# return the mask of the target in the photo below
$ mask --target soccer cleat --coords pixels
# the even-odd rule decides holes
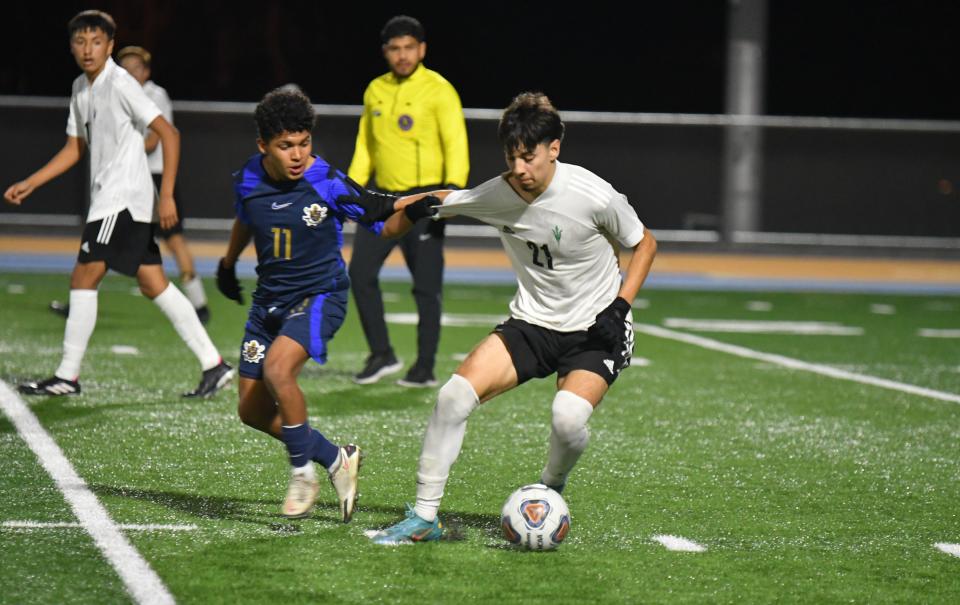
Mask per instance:
[[[219,364],[213,368],[204,371],[198,386],[195,390],[183,394],[183,397],[192,398],[206,398],[211,396],[228,383],[233,378],[234,372],[232,366],[221,360]]]
[[[387,545],[413,544],[419,542],[429,542],[439,540],[443,533],[444,526],[437,517],[431,523],[416,515],[413,508],[408,504],[405,519],[396,524],[378,531],[369,535],[370,539],[376,544]]]
[[[202,325],[203,324],[207,324],[210,320],[211,315],[208,307],[205,305],[195,310]]]
[[[565,482],[557,485],[547,485],[547,487],[555,491],[559,494],[562,494],[565,487]]]
[[[423,368],[418,365],[413,365],[407,373],[404,378],[397,380],[396,384],[401,386],[414,388],[433,387],[438,384],[432,372]]]
[[[81,387],[78,380],[73,381],[62,379],[55,376],[38,382],[30,382],[19,385],[18,390],[21,394],[34,395],[77,395],[81,393]]]
[[[292,472],[282,510],[283,516],[290,519],[298,519],[307,517],[312,511],[319,488],[319,484],[315,477],[309,479],[305,473]]]
[[[354,382],[363,385],[375,383],[383,377],[396,372],[402,368],[402,362],[398,360],[392,352],[381,354],[371,354],[367,359],[364,369],[358,374],[354,376]]]
[[[358,474],[362,461],[362,454],[360,448],[353,443],[340,447],[340,464],[336,471],[330,473],[329,479],[337,494],[340,513],[342,522],[347,523],[351,520],[358,495],[357,490]]]
[[[54,300],[49,303],[49,310],[65,318],[69,316],[69,303],[65,303],[58,300]]]

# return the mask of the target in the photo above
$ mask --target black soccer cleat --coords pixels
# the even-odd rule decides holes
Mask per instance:
[[[196,309],[196,312],[201,324],[206,325],[210,320],[211,315],[208,307],[205,305]]]
[[[433,372],[419,365],[413,365],[404,377],[404,378],[397,380],[396,384],[405,387],[416,388],[435,387],[438,383],[434,376]]]
[[[43,395],[47,396],[62,395],[77,395],[81,393],[81,387],[78,380],[71,381],[54,376],[38,382],[30,382],[19,385],[18,390],[21,394],[32,395]]]
[[[50,311],[59,315],[65,318],[69,316],[69,303],[65,303],[58,300],[54,300],[49,303],[49,307]]]
[[[402,367],[402,362],[397,359],[392,351],[388,353],[376,354],[372,354],[368,357],[363,370],[353,378],[355,383],[363,385],[375,383],[385,376],[391,374],[398,372]]]
[[[206,398],[211,396],[227,384],[228,384],[233,377],[234,373],[233,367],[221,360],[219,364],[213,368],[204,371],[198,386],[195,390],[183,394],[183,397],[192,398]]]

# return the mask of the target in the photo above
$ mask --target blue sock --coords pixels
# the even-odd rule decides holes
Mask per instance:
[[[288,449],[291,465],[295,467],[304,466],[310,460],[317,462],[328,468],[336,461],[339,454],[339,447],[328,440],[318,431],[310,427],[308,422],[294,426],[282,426],[282,439]]]
[[[339,455],[340,448],[325,438],[325,436],[315,429],[311,429],[311,459],[316,462],[322,464],[324,468],[328,468],[335,463]]]

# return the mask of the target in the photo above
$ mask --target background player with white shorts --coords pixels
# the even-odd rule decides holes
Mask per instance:
[[[629,364],[633,343],[631,304],[650,270],[657,246],[623,195],[587,169],[557,162],[564,128],[557,111],[543,93],[523,93],[505,110],[498,129],[509,171],[471,190],[434,193],[443,200],[438,217],[468,215],[497,228],[518,279],[518,290],[510,305],[511,317],[480,342],[440,391],[424,439],[417,476],[417,503],[406,519],[371,536],[380,545],[438,540],[443,532],[437,513],[449,472],[462,446],[467,418],[478,405],[531,379],[557,373],[557,391],[552,404],[552,423],[548,459],[539,480],[559,491],[588,443],[587,420],[624,367]],[[621,281],[616,242],[634,251]]]

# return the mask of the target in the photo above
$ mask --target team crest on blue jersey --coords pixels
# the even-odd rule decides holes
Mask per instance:
[[[303,220],[308,227],[314,227],[321,223],[326,218],[328,211],[327,207],[315,203],[303,208]]]
[[[259,363],[265,356],[264,352],[266,347],[258,342],[257,340],[252,340],[243,343],[241,354],[242,353],[243,360],[249,363]]]

